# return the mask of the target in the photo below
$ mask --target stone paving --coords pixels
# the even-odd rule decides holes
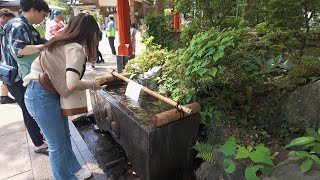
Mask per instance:
[[[34,147],[24,125],[21,111],[17,104],[0,104],[0,180],[49,180],[53,179],[48,157],[49,156],[34,153]],[[99,166],[94,156],[93,156],[84,142],[81,136],[71,121],[69,121],[73,149],[81,165],[85,166],[92,171],[94,176],[90,179],[103,180],[107,179],[106,175]],[[116,69],[116,56],[112,55],[107,39],[105,37],[105,31],[104,34],[103,39],[100,43],[99,48],[102,53],[106,63],[96,64],[96,68],[94,69],[89,68],[90,64],[87,65],[87,70],[84,79],[90,79],[97,75],[104,73],[106,68]],[[89,110],[92,110],[90,98],[88,95],[88,100]],[[144,47],[137,43],[137,49],[141,51]],[[140,36],[138,32],[137,37],[137,42],[140,42]],[[119,44],[116,39],[115,46]]]

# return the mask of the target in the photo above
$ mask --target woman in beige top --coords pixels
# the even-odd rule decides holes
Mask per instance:
[[[87,81],[81,80],[85,70],[86,56],[91,63],[96,57],[96,45],[98,41],[99,28],[93,16],[87,14],[81,13],[71,20],[63,35],[51,40],[44,45],[44,49],[39,57],[33,63],[31,67],[31,74],[28,76],[30,81],[27,88],[25,96],[25,103],[28,111],[37,122],[48,143],[49,149],[49,154],[50,162],[53,174],[55,180],[69,180],[84,179],[91,176],[91,172],[87,169],[81,167],[74,154],[71,147],[70,135],[67,117],[62,114],[60,108],[60,97],[67,97],[75,91],[81,91],[87,89],[91,89],[95,90],[105,88],[94,81]],[[50,93],[40,85],[37,79],[39,72],[45,71],[48,75],[57,93]]]

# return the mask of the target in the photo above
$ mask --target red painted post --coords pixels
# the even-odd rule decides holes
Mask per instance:
[[[132,54],[132,48],[130,34],[130,17],[129,12],[130,12],[128,0],[117,0],[117,6],[118,26],[119,44],[118,51],[118,55],[121,56],[131,56]]]
[[[176,12],[174,14],[174,28],[175,30],[179,30],[179,25],[180,21],[179,23],[180,17],[179,19],[179,14],[180,13]]]

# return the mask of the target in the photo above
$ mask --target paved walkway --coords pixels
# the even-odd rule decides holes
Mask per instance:
[[[0,180],[51,180],[53,179],[50,167],[48,156],[34,153],[34,147],[24,125],[21,110],[17,104],[0,104]],[[71,121],[69,121],[73,149],[81,165],[85,166],[91,170],[94,176],[90,179],[101,180],[105,180],[107,177],[99,166],[95,158],[91,153],[81,136]],[[106,68],[116,68],[116,56],[112,55],[104,32],[103,40],[100,43],[99,49],[102,53],[106,63],[96,65],[96,70],[88,69],[85,75],[85,78],[90,78],[102,73],[103,73]],[[89,110],[92,110],[90,97],[88,97]],[[136,48],[141,50],[142,48],[139,43]],[[140,37],[137,33],[137,42],[139,42]],[[115,42],[117,48],[118,41]]]

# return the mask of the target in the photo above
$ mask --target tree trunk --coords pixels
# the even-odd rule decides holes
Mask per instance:
[[[166,4],[166,0],[156,0],[157,13],[158,12],[160,14],[164,14],[164,9]]]

